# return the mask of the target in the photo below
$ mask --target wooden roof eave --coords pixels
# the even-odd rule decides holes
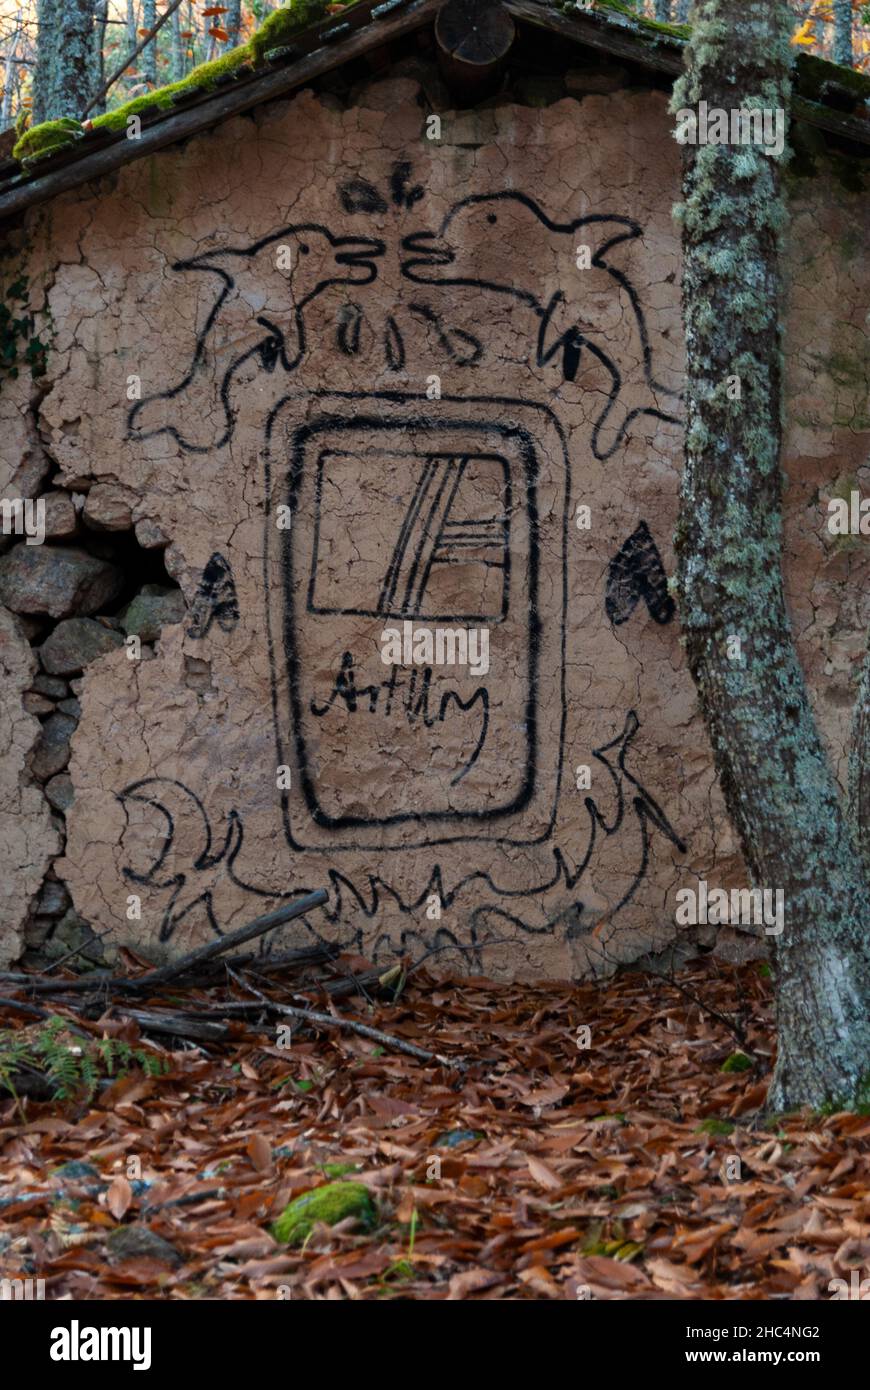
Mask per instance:
[[[578,10],[569,16],[538,0],[503,0],[506,9],[515,18],[596,50],[611,57],[632,62],[674,78],[683,71],[684,40],[667,35],[657,36],[652,29],[641,33],[614,23],[601,12]],[[828,133],[870,147],[870,121],[796,94],[792,100],[792,116]]]
[[[434,16],[443,0],[413,0],[370,22],[347,36],[310,52],[288,64],[242,78],[143,124],[139,138],[129,140],[123,131],[91,150],[88,140],[51,160],[44,174],[21,178],[0,194],[0,220],[6,219],[83,183],[110,173],[134,160],[144,158],[165,147],[195,135],[227,119],[286,94],[375,47],[420,28]]]
[[[0,176],[0,222],[59,194],[208,129],[226,119],[284,95],[387,42],[413,32],[432,21],[444,0],[393,0],[388,12],[379,14],[375,0],[364,0],[347,36],[329,38],[337,24],[328,21],[301,36],[312,46],[300,56],[277,57],[267,70],[234,79],[215,91],[189,96],[172,111],[143,121],[140,137],[133,141],[121,132],[113,136],[93,135],[47,160],[44,174],[14,176],[4,184]],[[638,64],[673,79],[682,71],[684,39],[613,22],[601,12],[578,10],[566,16],[544,0],[501,0],[511,17],[613,58]],[[796,94],[792,102],[792,116],[839,138],[870,147],[870,121]]]

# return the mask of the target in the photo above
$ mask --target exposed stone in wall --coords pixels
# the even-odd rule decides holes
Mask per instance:
[[[670,211],[679,191],[678,154],[661,95],[597,92],[580,73],[574,100],[442,114],[441,141],[429,141],[417,85],[406,78],[370,85],[349,108],[307,92],[125,169],[99,193],[81,189],[32,219],[31,278],[46,287],[55,336],[32,430],[50,463],[37,484],[49,493],[55,541],[127,571],[119,541],[164,554],[165,569],[101,608],[32,632],[48,679],[73,680],[68,697],[34,684],[45,725],[43,771],[61,764],[66,697],[82,706],[67,761],[46,780],[46,795],[67,812],[67,846],[53,869],[73,898],[48,897],[65,943],[87,928],[158,958],[233,927],[302,889],[329,888],[329,910],[288,930],[294,942],[315,931],[381,959],[459,944],[443,964],[515,975],[599,973],[674,942],[674,892],[701,879],[745,884],[745,872],[725,818],[667,587],[681,454],[679,254]],[[827,390],[841,340],[858,363],[870,286],[851,247],[865,209],[814,184],[802,195],[796,227],[813,233],[816,262],[795,247],[790,386],[794,424],[787,440],[787,581],[801,649],[834,754],[842,761],[852,669],[868,620],[866,545],[832,547],[824,529],[823,493],[858,462],[863,419],[856,385]],[[381,634],[409,619],[414,627],[487,630],[489,671],[383,663]],[[126,635],[155,640],[139,661],[127,658]],[[581,270],[576,249],[587,244],[598,259]]]
[[[31,899],[41,886],[48,865],[61,846],[61,838],[54,825],[50,807],[27,771],[27,760],[40,734],[38,719],[24,709],[22,699],[36,673],[37,664],[15,617],[0,607],[0,747],[4,752],[0,764],[0,873],[5,890],[0,895],[0,964],[6,965],[19,955],[22,928],[27,918]]]
[[[149,557],[132,536],[133,521],[123,488],[94,486],[89,495],[61,487],[45,490],[50,461],[45,466],[27,478],[20,468],[7,467],[8,500],[26,495],[42,506],[43,540],[11,530],[3,538],[6,553],[0,556],[0,647],[2,780],[0,794],[0,866],[7,889],[0,915],[0,964],[7,965],[27,949],[49,960],[74,955],[76,965],[104,964],[117,954],[113,942],[101,945],[87,919],[79,916],[53,862],[64,848],[66,819],[76,795],[68,769],[72,741],[82,713],[78,696],[85,671],[104,654],[124,647],[126,636],[137,636],[146,659],[164,624],[182,620],[184,602],[153,550]],[[40,392],[22,394],[13,389],[0,397],[0,404],[12,415],[18,406],[35,414]],[[36,513],[22,513],[18,526],[32,526]],[[89,487],[90,480],[74,479],[75,487]]]

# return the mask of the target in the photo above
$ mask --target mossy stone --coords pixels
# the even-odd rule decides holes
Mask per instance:
[[[753,1065],[751,1060],[746,1054],[741,1051],[735,1051],[726,1060],[722,1065],[720,1069],[723,1073],[740,1073],[749,1070]]]
[[[369,1229],[374,1223],[377,1214],[368,1189],[363,1183],[337,1181],[326,1184],[296,1198],[285,1208],[272,1227],[272,1234],[279,1243],[293,1245],[302,1243],[310,1234],[315,1224],[321,1222],[331,1226],[352,1216]]]

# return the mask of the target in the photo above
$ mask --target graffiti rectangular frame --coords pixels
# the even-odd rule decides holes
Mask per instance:
[[[565,657],[570,466],[562,427],[548,407],[522,400],[496,397],[428,397],[400,392],[315,392],[285,396],[270,415],[263,458],[266,487],[264,575],[275,731],[279,765],[291,769],[291,788],[282,792],[282,819],[290,848],[335,853],[342,850],[411,850],[434,845],[473,841],[520,846],[541,843],[553,832],[561,782],[565,725]],[[306,730],[311,694],[304,667],[304,623],[329,621],[335,607],[316,602],[317,548],[319,541],[318,489],[323,483],[323,458],[343,451],[347,440],[365,441],[370,455],[423,461],[456,457],[498,460],[506,475],[504,528],[506,595],[503,613],[437,615],[454,622],[480,616],[502,638],[517,637],[521,622],[524,671],[521,709],[500,713],[502,730],[523,733],[523,751],[512,761],[509,794],[497,801],[476,791],[473,775],[449,805],[439,804],[430,778],[426,793],[437,804],[401,811],[344,814],[324,805]],[[396,621],[397,608],[363,603],[338,610],[343,620],[356,611],[359,621]],[[541,595],[541,556],[558,556],[558,580],[548,574],[544,599]],[[279,504],[290,508],[291,526],[282,532],[276,525]],[[489,522],[488,544],[496,543],[501,531]]]

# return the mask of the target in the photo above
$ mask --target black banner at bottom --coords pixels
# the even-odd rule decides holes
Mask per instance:
[[[355,1309],[349,1325],[330,1299],[332,1311],[298,1320],[303,1300],[233,1301],[119,1300],[105,1303],[0,1299],[0,1336],[5,1346],[20,1348],[28,1372],[45,1374],[50,1382],[106,1370],[113,1374],[216,1376],[220,1382],[275,1371],[283,1362],[290,1372],[298,1370],[297,1352],[316,1349],[321,1371],[329,1370],[332,1343],[321,1339],[344,1327],[352,1328],[355,1347],[384,1345],[381,1339],[407,1329],[412,1335],[461,1334],[464,1377],[473,1362],[490,1373],[514,1340],[506,1335],[493,1341],[497,1322],[462,1326],[449,1311],[441,1315],[427,1307],[422,1324],[415,1321],[408,1300],[390,1298],[375,1301],[402,1304],[383,1325],[378,1315]],[[865,1299],[848,1289],[842,1297],[820,1302],[800,1302],[576,1300],[568,1320],[538,1323],[530,1308],[508,1330],[519,1334],[527,1353],[533,1344],[553,1352],[552,1336],[576,1338],[561,1349],[585,1376],[598,1359],[618,1374],[667,1374],[681,1367],[697,1371],[701,1380],[711,1368],[739,1371],[745,1366],[762,1366],[774,1371],[802,1368],[851,1372],[862,1363],[869,1325],[859,1306]]]

